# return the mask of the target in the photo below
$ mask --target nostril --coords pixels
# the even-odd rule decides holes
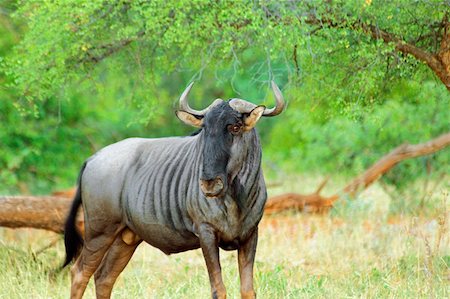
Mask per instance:
[[[222,180],[218,177],[214,180],[214,185],[218,188],[222,189],[223,188],[223,184]]]

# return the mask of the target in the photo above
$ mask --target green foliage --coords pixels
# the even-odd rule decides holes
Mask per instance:
[[[60,2],[38,1],[19,2],[16,18],[26,23],[29,28],[8,61],[8,71],[14,79],[14,84],[25,96],[25,103],[52,96],[70,83],[86,78],[99,63],[106,60],[120,70],[129,69],[120,76],[125,79],[131,74],[138,78],[142,89],[147,91],[141,100],[152,99],[157,86],[181,72],[197,78],[202,76],[206,68],[218,73],[225,69],[232,70],[231,78],[241,69],[252,67],[248,54],[267,67],[267,73],[257,81],[264,81],[273,76],[281,76],[302,82],[313,81],[319,83],[321,92],[320,99],[325,100],[333,92],[335,102],[374,102],[379,91],[391,78],[401,76],[406,77],[417,72],[426,72],[425,76],[430,76],[429,70],[409,57],[400,55],[393,51],[393,46],[372,40],[364,30],[355,25],[360,23],[377,26],[409,41],[417,39],[425,49],[434,50],[427,33],[434,33],[437,24],[450,9],[444,1],[417,1],[409,3],[404,1],[337,1],[323,6],[322,1],[302,2],[280,1],[178,1],[168,3],[164,1],[84,1],[66,0]],[[279,62],[285,63],[281,70],[272,66]],[[325,24],[317,24],[316,19],[320,17]],[[247,74],[254,75],[251,69]]]
[[[0,141],[2,145],[0,149],[0,176],[2,184],[2,192],[13,193],[19,192],[34,193],[48,192],[56,186],[65,187],[73,185],[80,166],[87,157],[106,144],[143,131],[136,126],[127,126],[126,123],[131,121],[133,114],[130,110],[110,109],[101,108],[101,104],[96,100],[80,102],[74,100],[63,102],[52,99],[35,106],[39,113],[38,117],[30,115],[26,116],[20,115],[11,102],[5,101],[0,102],[0,119],[3,125],[0,131]]]
[[[446,90],[438,88],[435,83],[418,84],[408,81],[400,84],[385,94],[381,100],[382,104],[378,104],[365,108],[357,106],[351,108],[353,117],[349,118],[345,110],[341,116],[328,117],[311,104],[311,100],[305,99],[305,95],[298,95],[299,99],[291,104],[286,113],[287,121],[279,122],[272,131],[267,153],[273,161],[286,161],[285,167],[294,172],[312,171],[316,172],[355,175],[363,171],[376,161],[396,147],[404,143],[423,143],[449,131],[448,114],[450,107],[450,100]],[[382,178],[391,184],[400,187],[419,177],[428,176],[430,171],[435,178],[449,172],[450,161],[447,149],[430,156],[404,161]],[[278,144],[283,144],[286,150],[279,150]]]
[[[273,78],[282,87],[290,106],[281,117],[262,120],[258,126],[269,163],[297,172],[343,172],[355,174],[402,142],[422,142],[449,130],[445,114],[449,107],[449,95],[427,66],[410,56],[396,52],[394,46],[372,38],[359,24],[373,25],[431,52],[436,48],[433,37],[443,16],[450,10],[444,1],[334,1],[326,6],[320,1],[178,1],[174,2],[160,1],[10,1],[0,4],[0,58],[0,191],[11,193],[23,192],[42,193],[74,184],[81,161],[105,145],[130,136],[154,137],[187,134],[192,130],[181,125],[174,116],[177,97],[190,80],[198,80],[190,96],[193,107],[203,107],[216,98],[240,97],[268,105],[272,103],[267,82]],[[449,161],[446,152],[404,163],[386,176],[386,182],[401,186],[419,177],[429,176],[425,166],[431,163],[433,176],[445,171]]]

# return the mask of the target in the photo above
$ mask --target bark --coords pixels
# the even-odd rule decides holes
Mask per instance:
[[[437,55],[437,59],[440,61],[443,66],[443,72],[442,77],[445,78],[440,80],[446,84],[447,89],[450,90],[450,21],[449,23],[446,15],[445,21],[446,19],[446,24],[443,33],[443,37],[441,42],[440,49]]]
[[[315,212],[327,212],[333,205],[333,203],[342,197],[350,197],[354,198],[360,192],[365,189],[400,162],[404,160],[434,153],[445,148],[450,145],[450,133],[446,133],[428,142],[414,145],[406,144],[401,145],[390,152],[375,163],[362,174],[354,179],[348,184],[338,193],[327,197],[319,194],[327,180],[323,182],[316,192],[312,194],[305,195],[293,193],[288,193],[272,197],[267,202],[265,208],[265,213],[269,214],[291,209],[302,211]]]

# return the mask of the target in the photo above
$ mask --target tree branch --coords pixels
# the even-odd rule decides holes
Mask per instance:
[[[391,33],[381,29],[373,25],[365,23],[360,20],[352,22],[348,22],[345,20],[334,20],[330,18],[318,18],[311,13],[306,20],[306,23],[310,25],[316,25],[320,28],[328,27],[333,28],[345,28],[355,30],[361,30],[374,39],[381,40],[386,43],[393,43],[397,51],[414,56],[417,59],[427,64],[438,77],[450,92],[450,67],[440,58],[442,55],[442,46],[439,54],[433,54],[422,49],[411,43],[407,42],[401,38]],[[448,35],[445,31],[442,37],[442,43],[450,39],[449,33]],[[447,19],[444,18],[441,26],[448,27]]]
[[[441,79],[442,75],[445,74],[445,69],[441,62],[437,58],[437,56],[425,51],[414,45],[403,40],[395,35],[380,29],[375,26],[362,23],[357,23],[360,29],[369,34],[372,38],[376,39],[380,39],[387,43],[392,43],[395,45],[395,49],[405,54],[409,54],[413,56],[417,59],[421,61],[426,63],[438,76],[441,80],[447,87],[449,90],[450,85],[446,85],[450,82],[446,82]]]
[[[82,63],[97,63],[106,58],[117,52],[134,41],[138,40],[141,37],[145,35],[145,31],[143,30],[137,33],[135,37],[128,38],[114,43],[105,44],[93,49],[88,50],[85,57],[78,62]],[[101,49],[103,52],[100,54],[94,55],[93,52],[96,52]]]

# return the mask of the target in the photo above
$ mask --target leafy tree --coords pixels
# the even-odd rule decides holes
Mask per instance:
[[[107,59],[119,61],[119,70],[128,74],[130,69],[139,69],[144,81],[160,82],[167,74],[181,72],[202,74],[206,67],[215,70],[228,69],[231,61],[235,70],[252,59],[249,54],[263,60],[268,73],[263,80],[275,75],[300,79],[300,83],[310,80],[324,80],[329,94],[339,86],[345,102],[353,102],[356,97],[370,102],[392,78],[417,75],[419,80],[432,77],[422,64],[426,64],[446,86],[450,89],[450,36],[448,16],[450,4],[446,1],[325,1],[206,1],[102,1],[83,1],[67,0],[62,2],[26,1],[20,4],[17,16],[23,18],[29,28],[9,63],[18,88],[29,98],[44,98],[53,94],[63,86],[89,76],[95,66]],[[279,70],[272,68],[275,63],[284,61],[286,65]],[[349,87],[355,91],[342,92]]]
[[[205,105],[214,97],[234,95],[250,99],[266,98],[267,82],[273,78],[283,87],[290,105],[283,119],[271,119],[261,123],[263,142],[268,145],[268,152],[277,161],[312,158],[303,164],[304,170],[318,169],[313,161],[331,171],[336,163],[350,167],[364,167],[376,157],[352,160],[357,153],[332,152],[328,149],[352,146],[354,151],[363,151],[366,146],[378,146],[383,151],[397,145],[405,139],[416,142],[449,130],[443,114],[449,107],[449,12],[449,1],[373,1],[369,0],[329,1],[160,1],[84,1],[66,0],[57,2],[43,1],[8,1],[0,6],[0,20],[17,27],[0,26],[1,90],[6,101],[2,102],[3,144],[2,162],[3,176],[11,179],[12,171],[17,177],[11,182],[30,181],[30,167],[38,169],[32,177],[63,178],[66,185],[73,181],[77,171],[72,171],[88,153],[85,145],[92,151],[110,142],[130,135],[157,136],[186,132],[176,126],[173,112],[179,92],[192,80],[203,80],[194,89],[191,97],[195,107]],[[63,163],[64,150],[70,158],[71,175],[64,174],[60,168],[45,167],[53,156]],[[416,117],[400,130],[394,120],[402,120],[402,111],[408,111]],[[353,132],[340,139],[333,135],[336,128]],[[70,135],[78,144],[67,153],[68,140],[62,137]],[[389,133],[378,134],[389,119]],[[377,141],[363,142],[368,131]],[[424,123],[420,130],[413,129],[416,122]],[[61,148],[49,146],[60,142]],[[439,158],[439,163],[445,163],[446,159]],[[269,133],[274,126],[277,133]]]

